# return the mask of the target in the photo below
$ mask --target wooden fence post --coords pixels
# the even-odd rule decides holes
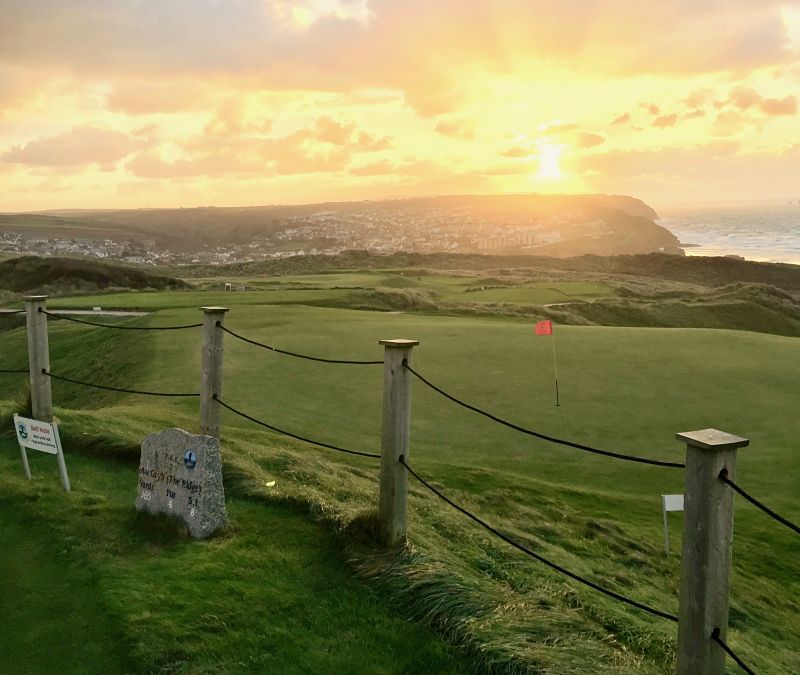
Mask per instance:
[[[219,439],[220,433],[221,405],[212,397],[216,394],[221,397],[223,380],[223,340],[224,334],[218,323],[222,325],[228,308],[222,307],[201,307],[204,313],[200,397],[200,434],[212,436]]]
[[[29,368],[32,408],[32,415],[34,419],[49,422],[53,419],[53,411],[51,385],[50,377],[42,373],[43,369],[50,373],[49,349],[47,315],[38,310],[45,310],[47,295],[42,295],[26,296],[27,339],[28,343]]]
[[[729,604],[729,582],[733,529],[734,492],[719,479],[720,470],[727,468],[729,479],[734,480],[737,448],[749,445],[749,440],[713,429],[676,434],[677,439],[687,443],[685,478],[684,520],[678,638],[678,673],[682,675],[722,675],[725,671],[725,653],[711,638],[712,630],[718,626],[722,640],[726,638]]]
[[[407,487],[408,472],[399,460],[402,455],[408,461],[411,400],[411,375],[403,366],[404,361],[411,366],[412,350],[420,342],[412,340],[395,339],[378,341],[385,346],[384,370],[383,424],[382,429],[379,510],[379,537],[383,546],[392,547],[405,542],[406,536]]]

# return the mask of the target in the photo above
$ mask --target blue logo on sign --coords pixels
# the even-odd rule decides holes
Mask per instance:
[[[195,467],[197,460],[195,452],[191,450],[187,450],[184,455],[184,463],[187,468],[192,469]]]
[[[28,434],[27,429],[25,423],[21,422],[20,422],[18,426],[18,428],[19,434],[22,439],[26,439],[28,438]]]

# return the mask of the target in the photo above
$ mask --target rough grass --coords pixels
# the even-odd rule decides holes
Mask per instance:
[[[63,294],[113,288],[120,289],[185,289],[189,287],[187,283],[178,279],[119,264],[114,264],[83,258],[73,258],[25,256],[0,262],[0,288],[17,293],[38,293]]]
[[[794,393],[800,385],[795,339],[736,331],[557,327],[563,406],[553,406],[551,341],[532,337],[530,322],[509,319],[376,313],[284,305],[258,305],[248,293],[228,295],[227,325],[257,340],[322,356],[380,359],[379,337],[420,338],[414,366],[439,384],[474,403],[546,432],[616,450],[666,459],[681,459],[682,449],[673,442],[674,432],[714,426],[752,438],[752,447],[740,452],[739,481],[792,519],[799,515],[794,482],[799,424],[794,411]],[[368,460],[328,454],[262,431],[228,413],[224,415],[225,486],[239,499],[264,504],[286,504],[325,522],[351,567],[370,582],[398,614],[426,622],[461,648],[478,669],[493,672],[584,672],[590,662],[593,672],[670,672],[674,650],[675,627],[576,586],[503,545],[412,482],[410,548],[387,553],[375,548],[373,533],[377,466]],[[449,495],[516,538],[559,563],[610,588],[667,611],[677,610],[678,556],[662,557],[659,494],[681,492],[681,472],[620,463],[542,444],[493,426],[415,384],[411,458],[414,467]],[[376,451],[380,427],[381,367],[347,368],[292,360],[226,339],[225,399],[249,413],[300,434],[362,450]],[[760,673],[791,673],[800,659],[796,608],[799,548],[793,537],[745,504],[737,503],[730,643]],[[191,429],[196,426],[196,401],[155,401],[112,395],[100,409],[90,404],[95,393],[58,386],[53,389],[70,446],[99,457],[135,460],[137,443],[147,431],[175,424]],[[196,388],[200,332],[137,334],[127,348],[144,356],[111,374],[133,386],[171,391]],[[51,336],[51,347],[76,377],[95,380],[94,365],[82,364],[81,340],[98,339],[92,350],[104,350],[93,329],[65,325]],[[180,294],[187,308],[164,311],[144,321],[185,323],[197,318],[197,306],[216,303],[217,293]],[[17,331],[2,338],[9,360],[25,355]],[[673,550],[680,550],[678,519],[672,519]],[[105,354],[112,363],[127,346],[118,344]],[[168,306],[177,295],[150,296]]]
[[[332,533],[286,505],[253,501],[238,495],[234,485],[228,485],[227,508],[231,524],[217,536],[204,542],[190,540],[175,520],[138,515],[132,509],[137,465],[85,457],[75,452],[82,445],[70,438],[68,462],[74,489],[69,495],[61,491],[51,457],[32,456],[33,482],[24,481],[15,444],[0,440],[0,529],[3,545],[0,555],[0,597],[5,619],[0,639],[0,673],[94,673],[125,672],[168,673],[269,672],[301,673],[316,672],[389,673],[422,672],[463,673],[469,668],[442,640],[406,620],[348,571]]]
[[[800,290],[800,266],[735,260],[721,257],[679,256],[654,253],[639,255],[597,256],[592,255],[570,258],[553,258],[542,256],[458,254],[441,253],[425,254],[402,252],[386,255],[374,254],[363,251],[346,251],[336,256],[322,255],[299,256],[262,262],[240,263],[220,267],[194,266],[178,268],[174,273],[194,277],[213,276],[252,277],[263,275],[315,275],[320,273],[359,270],[437,270],[439,276],[491,273],[495,275],[499,272],[544,277],[551,280],[569,274],[640,277],[662,282],[691,283],[709,287],[717,287],[740,282],[766,284],[794,291]]]

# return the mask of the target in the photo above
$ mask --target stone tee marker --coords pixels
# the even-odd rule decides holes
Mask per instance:
[[[138,511],[145,511],[152,514],[163,513],[180,517],[186,524],[192,537],[205,538],[227,523],[219,444],[219,440],[210,436],[194,435],[177,428],[172,428],[161,432],[148,435],[142,442],[137,495],[135,504]]]

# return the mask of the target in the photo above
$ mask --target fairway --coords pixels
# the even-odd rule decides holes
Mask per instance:
[[[229,305],[224,325],[245,337],[283,349],[334,359],[382,360],[378,339],[402,337],[421,341],[414,351],[414,369],[450,394],[515,423],[543,433],[613,451],[682,463],[685,451],[674,433],[713,427],[751,439],[750,447],[739,451],[736,481],[793,521],[800,517],[796,486],[800,418],[796,414],[796,392],[800,390],[799,341],[795,338],[727,330],[555,326],[561,406],[555,407],[552,339],[534,336],[530,320],[360,311],[302,304],[347,293],[335,286],[361,283],[372,274],[320,275],[306,282],[318,289],[142,293],[57,299],[52,307],[144,307],[156,313],[128,325],[196,323],[203,305]],[[680,555],[663,558],[660,495],[683,492],[681,470],[622,462],[524,436],[451,403],[417,380],[413,385],[410,463],[449,495],[567,567],[662,610],[676,612]],[[439,629],[469,648],[482,641],[495,657],[573,673],[590,658],[601,672],[668,672],[673,652],[675,627],[573,585],[495,541],[412,482],[409,536],[421,559],[392,564],[392,574],[433,575],[432,568],[447,570],[456,588],[484,621]],[[382,367],[315,363],[263,350],[226,335],[223,400],[242,411],[290,432],[359,451],[380,452]],[[736,503],[730,640],[759,673],[788,673],[800,660],[797,608],[800,547],[794,537],[741,500]],[[348,522],[375,506],[377,466],[369,460],[331,453],[269,433],[227,411],[222,414],[226,480],[260,499],[292,499],[318,504],[331,522]],[[199,385],[200,329],[157,332],[113,331],[50,320],[51,371],[76,379],[150,391],[193,392]],[[197,427],[196,400],[154,399],[97,391],[55,381],[52,393],[66,432],[75,438],[88,433],[134,445],[145,433],[169,424]],[[10,368],[26,366],[24,329],[2,335],[3,353]],[[348,554],[354,569],[380,586],[374,555],[357,547]],[[671,518],[673,551],[680,551],[680,518]],[[391,596],[404,607],[403,593],[392,586]],[[452,610],[463,620],[470,613],[463,605]],[[555,630],[570,646],[548,640]],[[271,478],[280,481],[275,491],[263,487]],[[6,399],[14,398],[14,385],[8,384]],[[506,288],[465,294],[502,293]],[[404,610],[421,618],[422,608]],[[102,442],[91,453],[102,455]]]

